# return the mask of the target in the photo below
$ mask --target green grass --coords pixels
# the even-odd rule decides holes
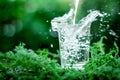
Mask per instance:
[[[46,49],[42,50],[38,50],[37,52],[32,51],[34,50],[24,48],[24,44],[21,44],[18,46],[12,51],[10,51],[6,53],[0,53],[0,80],[114,80],[120,80],[120,59],[118,56],[119,51],[117,46],[115,43],[113,49],[111,49],[109,53],[105,53],[104,44],[102,43],[103,39],[102,39],[98,42],[93,44],[93,45],[91,48],[91,56],[92,56],[88,62],[84,67],[84,70],[68,69],[64,69],[60,66],[55,58],[58,57],[58,56],[51,53],[47,50]],[[52,57],[48,57],[52,55],[54,57],[50,58]]]

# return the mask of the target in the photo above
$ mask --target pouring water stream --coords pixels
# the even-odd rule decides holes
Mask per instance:
[[[74,0],[74,7],[75,5],[74,13],[73,24],[75,24],[76,20],[75,22],[76,18],[77,12],[79,1],[80,0]]]

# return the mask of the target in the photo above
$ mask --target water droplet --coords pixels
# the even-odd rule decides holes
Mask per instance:
[[[50,44],[50,47],[53,48],[53,44]]]
[[[50,32],[53,30],[49,29],[49,33]]]
[[[117,34],[112,30],[110,30],[109,34],[115,36]]]
[[[109,15],[107,13],[103,12],[103,15],[105,16]]]
[[[47,24],[49,21],[50,20],[46,20]]]
[[[117,14],[120,15],[120,12]]]
[[[111,27],[109,26],[111,25],[107,25],[107,28]]]

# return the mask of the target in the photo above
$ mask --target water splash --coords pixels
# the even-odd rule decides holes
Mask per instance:
[[[89,54],[90,40],[90,27],[92,22],[95,21],[97,16],[103,16],[99,11],[95,10],[96,11],[91,11],[87,16],[80,20],[78,24],[74,24],[72,23],[73,19],[74,11],[72,8],[68,13],[69,14],[66,14],[61,17],[54,18],[51,22],[52,26],[52,28],[53,30],[58,32],[59,38],[60,51],[61,59],[61,63],[62,67],[70,67],[70,66],[74,68],[82,68],[82,67],[86,62],[89,58]]]

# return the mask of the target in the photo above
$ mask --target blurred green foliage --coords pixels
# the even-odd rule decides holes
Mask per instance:
[[[51,53],[47,50],[40,50],[36,52],[30,49],[28,49],[24,48],[24,44],[19,44],[19,46],[15,46],[17,47],[12,51],[6,52],[5,54],[1,53],[0,54],[0,80],[57,80],[55,79],[60,80],[120,80],[120,57],[118,57],[118,49],[116,45],[112,48],[108,54],[103,54],[104,51],[103,40],[102,38],[99,42],[93,44],[93,45],[91,48],[91,54],[92,56],[88,62],[84,66],[82,70],[74,69],[70,68],[66,69],[62,68],[61,67],[57,62],[55,58],[55,57],[51,59],[49,56],[51,54],[55,56],[57,55]],[[100,48],[102,49],[97,49]],[[98,53],[99,51],[99,55]],[[56,58],[58,58],[57,56]]]

